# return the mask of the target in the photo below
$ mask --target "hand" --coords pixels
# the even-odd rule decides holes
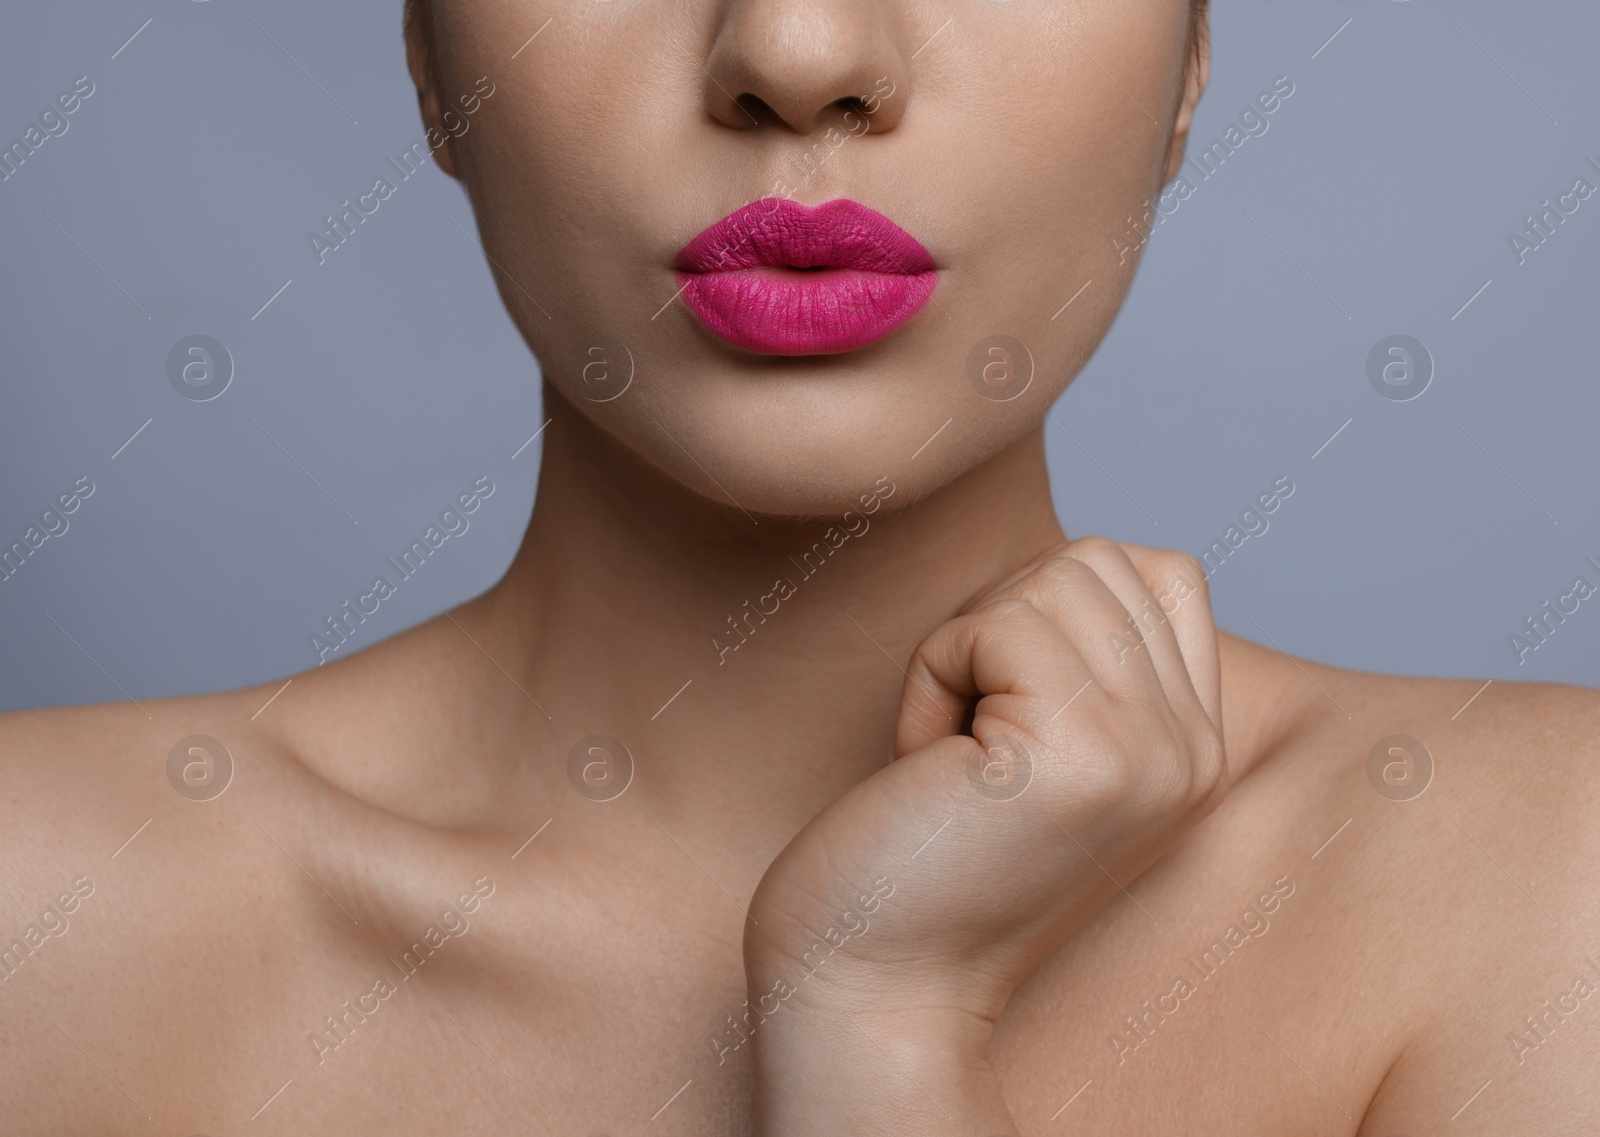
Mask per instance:
[[[910,664],[897,726],[896,760],[820,812],[775,859],[755,892],[744,943],[752,1006],[789,1032],[808,1011],[872,1020],[976,1062],[984,1060],[989,1030],[1018,983],[1219,801],[1226,788],[1218,651],[1203,571],[1191,557],[1090,537],[1053,549],[982,595],[920,644]],[[805,1011],[775,1011],[779,1001]]]

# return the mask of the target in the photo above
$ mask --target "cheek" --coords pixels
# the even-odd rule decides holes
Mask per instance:
[[[972,128],[972,158],[950,174],[971,184],[976,223],[987,227],[980,244],[997,254],[984,268],[983,288],[1006,289],[1005,275],[1014,277],[1008,308],[1055,340],[1065,319],[1093,327],[1087,292],[1064,313],[1061,306],[1092,278],[1094,291],[1120,302],[1137,264],[1136,251],[1159,222],[1155,210],[1181,78],[1186,8],[1172,0],[1119,0],[1032,10],[1024,28],[991,27],[984,51],[997,80]]]
[[[716,167],[685,152],[701,127],[697,87],[682,70],[693,61],[660,51],[632,21],[605,35],[587,35],[564,16],[566,37],[590,44],[584,51],[557,37],[554,23],[516,61],[521,64],[543,47],[523,80],[498,84],[494,97],[485,101],[460,145],[463,180],[469,188],[486,252],[505,270],[494,274],[504,303],[551,379],[577,400],[585,390],[564,362],[585,343],[620,342],[636,357],[661,358],[660,336],[673,322],[651,318],[675,293],[671,258],[694,231],[682,232],[685,218],[715,219],[699,202],[707,179],[695,171]],[[474,61],[470,39],[458,46],[460,75],[479,74],[490,65]],[[496,45],[485,54],[497,60],[504,54]],[[605,12],[616,5],[592,4]]]
[[[985,76],[981,88],[945,87],[949,101],[927,112],[960,133],[959,162],[938,170],[936,179],[956,191],[943,206],[959,218],[960,264],[949,276],[945,306],[954,313],[952,355],[1003,332],[1023,343],[1034,359],[1034,388],[1013,402],[966,400],[952,405],[968,436],[994,446],[1032,425],[1073,379],[1107,333],[1125,297],[1146,242],[1159,226],[1155,210],[1181,78],[1186,8],[1169,0],[1121,0],[1051,6],[997,5],[978,36],[973,74]]]

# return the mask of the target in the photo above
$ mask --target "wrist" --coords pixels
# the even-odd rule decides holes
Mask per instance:
[[[970,1137],[971,1133],[1006,1134],[1015,1132],[986,1052],[993,1024],[939,1007],[903,1008],[807,1004],[792,997],[766,1017],[749,1016],[753,1026],[746,1042],[752,1052],[759,1130],[765,1137],[841,1132],[870,1137]]]
[[[779,1018],[807,1018],[818,1023],[832,1019],[880,1023],[891,1033],[904,1033],[926,1041],[933,1050],[956,1056],[986,1057],[993,1026],[1008,1001],[1013,985],[977,969],[919,961],[869,962],[839,951],[812,950],[797,958],[785,951],[746,944],[747,1014],[751,1027]]]

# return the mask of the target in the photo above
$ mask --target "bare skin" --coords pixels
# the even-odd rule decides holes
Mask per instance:
[[[0,984],[0,1110],[14,1133],[656,1133],[787,1136],[815,1118],[870,1134],[1122,1132],[1259,1134],[1586,1133],[1596,1129],[1600,1014],[1575,978],[1600,989],[1600,914],[1591,880],[1600,698],[1580,688],[1371,676],[1286,657],[1211,628],[1203,593],[1173,610],[1166,698],[1192,688],[1182,753],[1199,762],[1210,730],[1225,743],[1226,775],[1117,829],[1062,869],[1057,944],[1032,935],[1000,957],[953,947],[967,908],[942,912],[910,883],[937,862],[947,896],[1033,871],[1034,859],[973,837],[965,861],[911,858],[867,928],[747,1039],[729,1020],[766,991],[782,934],[771,866],[804,861],[812,821],[938,739],[907,736],[903,710],[925,696],[914,660],[989,590],[1065,542],[1050,498],[1039,422],[1114,315],[1131,269],[1075,306],[1026,398],[988,405],[939,369],[1037,291],[1071,296],[1122,215],[1173,170],[1205,72],[1185,69],[1183,6],[1160,0],[1074,6],[1064,32],[1045,8],[994,5],[996,23],[916,52],[939,23],[901,3],[743,1],[681,5],[674,24],[645,6],[593,5],[588,39],[552,22],[440,161],[467,183],[509,307],[542,360],[565,358],[564,336],[596,310],[654,364],[626,399],[590,404],[553,365],[538,503],[518,558],[496,588],[440,618],[281,684],[205,696],[32,712],[1,717],[0,937],[26,945]],[[924,318],[856,357],[769,364],[710,345],[680,310],[649,318],[671,274],[641,260],[740,203],[739,191],[646,192],[659,126],[641,122],[637,106],[694,107],[674,121],[714,169],[809,138],[851,82],[896,73],[903,99],[801,196],[810,201],[848,192],[914,222],[946,269],[951,326]],[[546,13],[490,0],[443,9],[438,42],[411,41],[425,118],[540,26]],[[957,160],[1040,84],[1037,68],[999,69],[980,98],[957,80],[1018,50],[1071,58],[1066,32],[1120,81],[1075,69],[1055,102],[1030,106],[1054,145],[1026,149],[1003,185]],[[845,509],[879,486],[870,521],[732,651],[712,639]],[[574,744],[602,733],[628,745],[636,770],[621,796],[596,802],[568,778]],[[191,801],[167,775],[174,744],[199,733],[223,742],[236,768],[220,797]],[[1368,773],[1374,746],[1397,733],[1423,741],[1436,767],[1422,795],[1399,801]],[[1051,624],[1096,609],[1080,655],[1120,627],[1116,611],[1043,586],[1024,603]],[[989,228],[1016,211],[1054,217],[1064,169],[1076,220],[1046,241]],[[1160,692],[1150,686],[1123,719],[1131,771],[1165,747],[1145,716]],[[812,58],[770,31],[799,16],[840,50]],[[775,116],[746,131],[717,85],[756,92]],[[1077,541],[1108,588],[1122,554],[1110,542]],[[689,29],[683,74],[660,62],[662,31]],[[1044,720],[1087,738],[1089,697]],[[935,181],[991,197],[965,212],[935,198]],[[881,843],[909,832],[885,814],[850,831]],[[826,895],[822,877],[794,874],[792,894]],[[1128,667],[1145,665],[1164,629],[1152,626]],[[894,916],[918,920],[916,936],[896,942]],[[941,445],[911,455],[946,418]],[[962,962],[931,970],[918,949]],[[993,916],[995,944],[1016,926]]]
[[[70,923],[3,983],[4,1107],[17,1132],[237,1132],[287,1082],[250,1128],[371,1132],[753,1133],[752,1046],[718,1056],[745,997],[742,910],[770,862],[817,811],[884,764],[905,678],[847,617],[899,660],[966,598],[970,579],[992,580],[1057,540],[1036,439],[879,527],[718,674],[713,663],[655,720],[673,685],[639,682],[683,662],[740,582],[706,577],[733,564],[660,506],[669,485],[622,506],[622,526],[593,497],[600,468],[575,418],[553,426],[539,515],[507,580],[482,598],[371,649],[301,676],[253,721],[277,686],[145,703],[30,712],[5,717],[7,931],[18,932],[78,876],[94,881]],[[1371,676],[1300,662],[1222,634],[1221,687],[1232,787],[1223,803],[1026,979],[999,1020],[991,1054],[1019,1133],[1053,1133],[1063,1103],[1079,1131],[1371,1134],[1438,1131],[1486,1080],[1491,1083],[1454,1124],[1466,1132],[1580,1133],[1595,1115],[1588,1072],[1600,1037],[1579,1011],[1519,1064],[1505,1034],[1569,986],[1600,938],[1588,867],[1598,843],[1590,812],[1598,701],[1586,690],[1495,683],[1452,720],[1480,684]],[[1153,1002],[1262,892],[1293,885],[1269,921],[1132,1051],[1109,1043],[1144,1000]],[[567,748],[600,725],[629,740],[639,763],[633,786],[610,803],[579,798],[565,778]],[[172,742],[198,732],[223,740],[238,763],[232,786],[211,802],[185,801],[165,778]],[[1395,732],[1425,740],[1438,765],[1432,786],[1411,802],[1379,797],[1364,772],[1373,742]],[[457,896],[485,876],[493,891],[409,981],[391,965]],[[331,1051],[306,1038],[382,973],[399,989]],[[906,590],[902,553],[954,528],[975,538],[928,562],[914,599]],[[658,570],[645,578],[620,568],[648,555]],[[557,531],[568,557],[542,555]],[[620,620],[628,635],[593,635]]]

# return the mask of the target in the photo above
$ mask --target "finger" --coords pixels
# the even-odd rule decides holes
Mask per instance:
[[[1063,605],[1043,590],[1023,585],[1031,575],[1064,575],[1050,565],[1059,560],[1067,549],[1102,544],[1121,550],[1134,569],[1156,608],[1149,609],[1136,586],[1132,591],[1134,611],[1144,618],[1135,621],[1138,626],[1163,628],[1161,617],[1167,617],[1165,630],[1171,633],[1196,698],[1215,728],[1221,732],[1220,665],[1216,634],[1204,569],[1188,554],[1096,538],[1085,538],[1049,549],[967,603],[966,610],[976,609],[995,598],[1008,596],[1029,599],[1063,626],[1070,626],[1061,618]],[[1117,631],[1119,661],[1127,658],[1122,649],[1129,645],[1129,637]]]
[[[1052,710],[1078,692],[1090,700],[1098,693],[1085,688],[1093,677],[1092,669],[1060,629],[1035,608],[1021,600],[997,600],[980,611],[957,617],[938,627],[918,646],[908,669],[896,734],[895,753],[898,758],[941,738],[962,733],[966,711],[974,696],[982,696],[985,714],[1004,719],[1036,735],[1045,730]]]
[[[1135,626],[1128,604],[1138,610],[1135,588],[1143,588],[1130,562],[1122,565],[1121,596],[1113,584],[1119,577],[1107,571],[1104,556],[1091,565],[1087,556],[1068,556],[1069,546],[1062,546],[1040,561],[1033,570],[998,593],[996,600],[1025,600],[1051,620],[1086,659],[1096,679],[1110,692],[1129,699],[1165,686],[1150,654],[1143,649],[1141,631]],[[1178,657],[1175,642],[1170,648],[1174,661]]]
[[[1165,616],[1175,638],[1197,697],[1220,736],[1222,729],[1221,673],[1219,646],[1206,575],[1200,563],[1188,554],[1119,542],[1121,549],[1133,564],[1154,596],[1159,609]]]
[[[1180,713],[1204,713],[1205,709],[1194,686],[1170,620],[1158,604],[1149,586],[1133,561],[1118,543],[1099,537],[1086,537],[1070,544],[1062,555],[1084,562],[1103,580],[1129,614],[1129,622],[1107,641],[1116,643],[1119,665],[1125,667],[1138,656],[1147,657],[1159,678],[1169,704]]]
[[[1068,542],[1062,541],[1043,551],[1018,568],[1006,577],[987,586],[971,597],[961,608],[958,615],[963,615],[975,611],[994,599],[1000,598],[1005,592],[1037,569],[1041,564],[1058,555],[1064,550]]]

